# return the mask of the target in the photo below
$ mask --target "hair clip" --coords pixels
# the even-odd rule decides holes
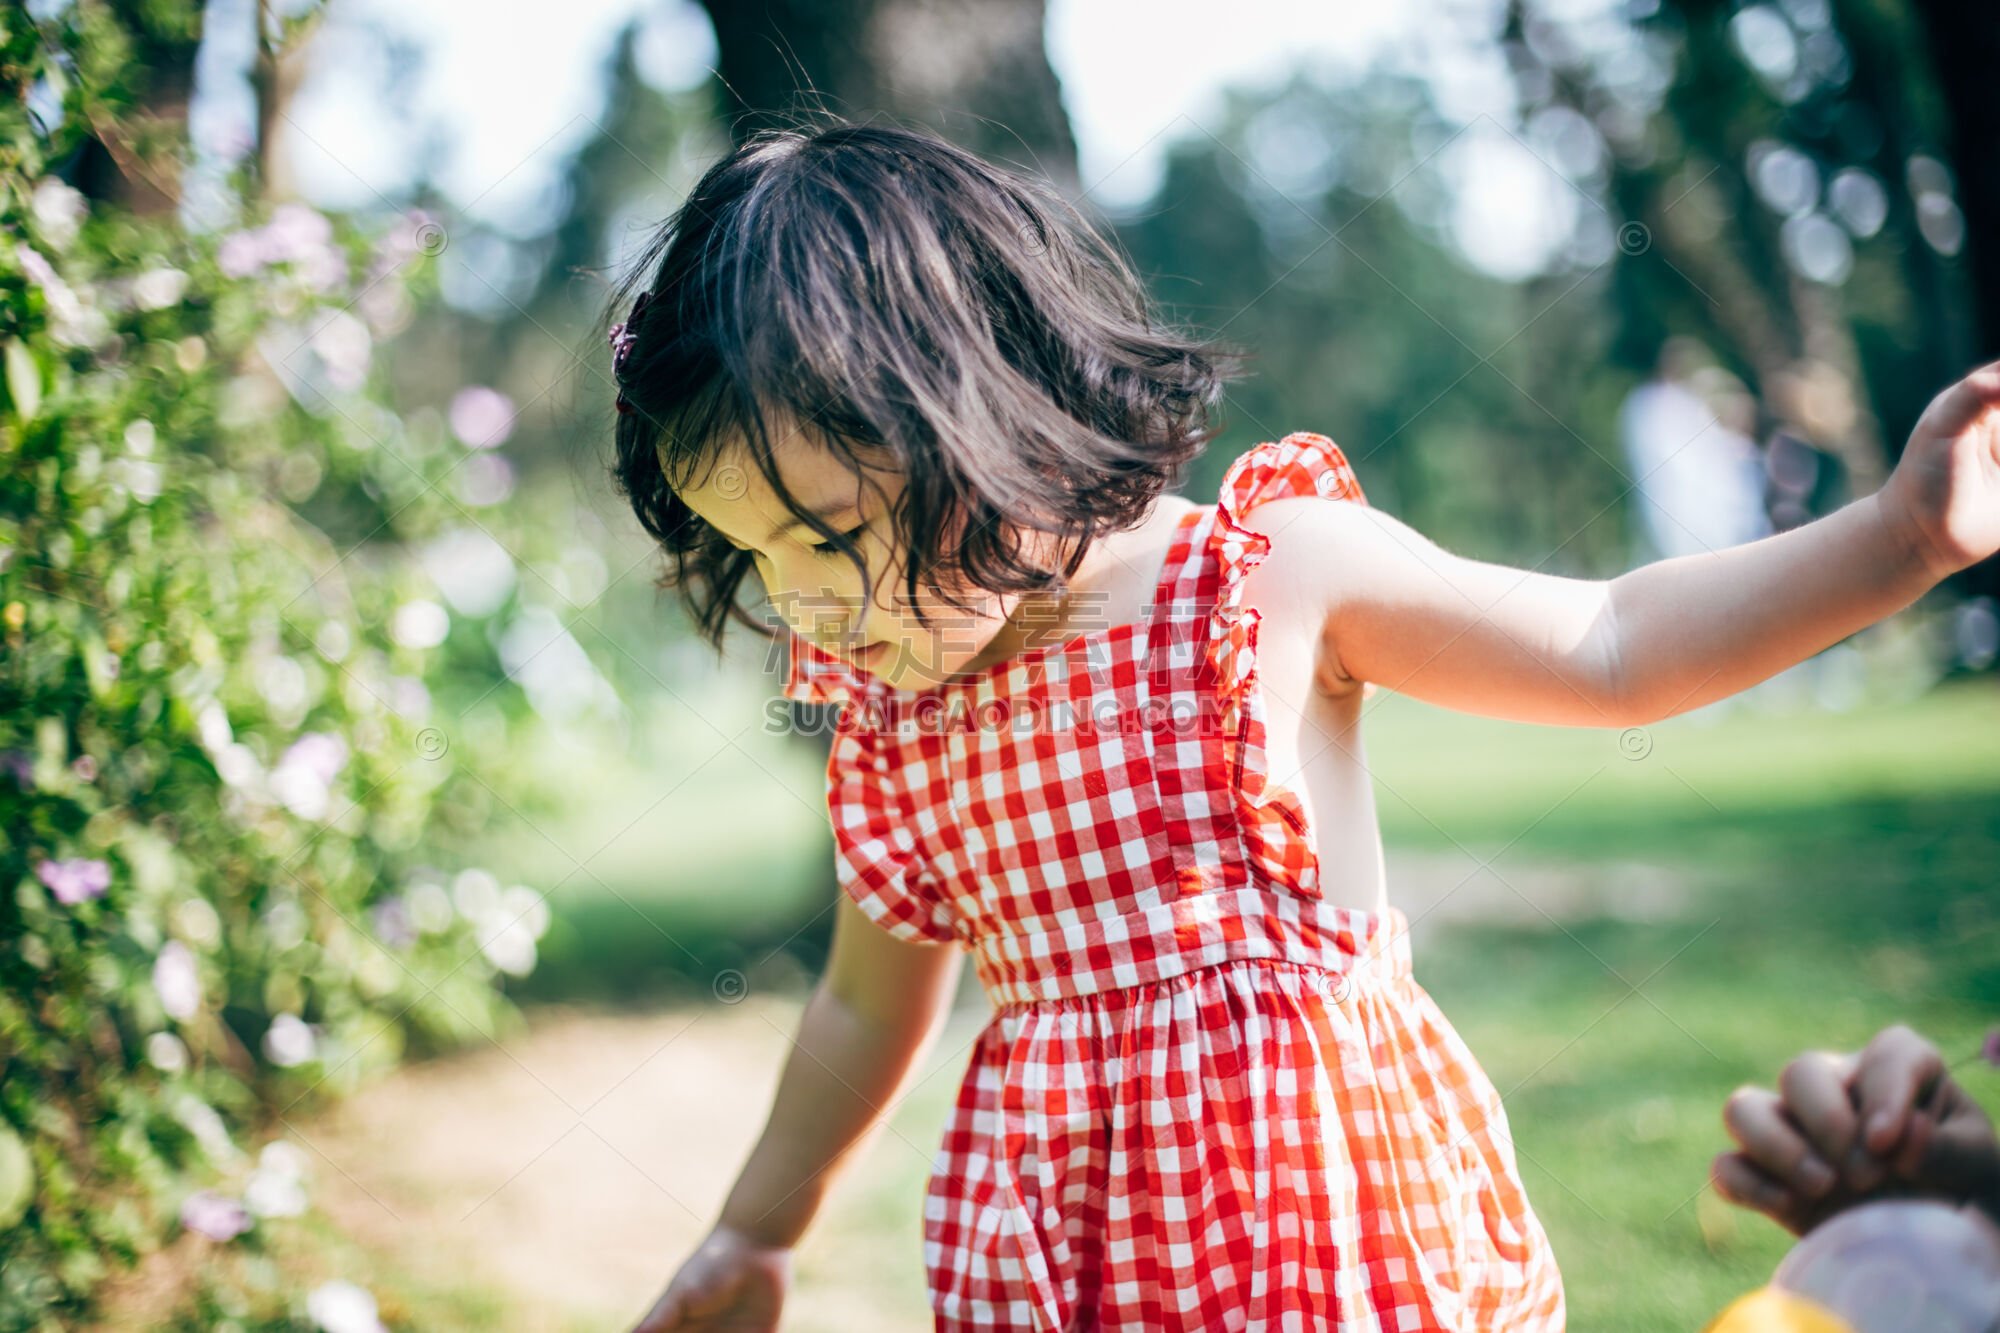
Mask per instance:
[[[607,339],[613,352],[613,375],[615,380],[621,376],[631,348],[636,341],[638,322],[650,299],[650,291],[643,291],[636,297],[626,320],[612,326]],[[633,410],[620,385],[616,401],[617,410],[622,414],[629,414]]]

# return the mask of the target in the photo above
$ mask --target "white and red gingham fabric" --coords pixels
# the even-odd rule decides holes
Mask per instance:
[[[923,1202],[924,1265],[939,1330],[1432,1330],[1540,1333],[1564,1327],[1564,1294],[1551,1247],[1522,1189],[1501,1097],[1411,971],[1406,917],[1333,906],[1322,897],[1316,844],[1298,795],[1268,773],[1256,666],[1257,612],[1241,603],[1243,576],[1269,553],[1269,540],[1240,521],[1254,504],[1294,495],[1367,503],[1341,450],[1325,436],[1301,431],[1244,452],[1226,473],[1218,502],[1182,520],[1144,619],[1036,649],[923,691],[902,691],[792,635],[785,697],[840,705],[826,778],[841,890],[894,936],[965,946],[997,1012],[977,1038]]]

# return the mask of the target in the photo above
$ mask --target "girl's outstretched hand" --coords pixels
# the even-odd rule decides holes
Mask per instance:
[[[1764,1213],[1798,1235],[1846,1207],[1880,1197],[1914,1196],[1981,1205],[2000,1222],[2000,1145],[1989,1117],[1953,1079],[1935,1046],[1900,1023],[1882,1030],[1858,1053],[1807,1052],[1785,1066],[1778,1091],[1741,1087],[1725,1105],[1723,1121],[1741,1149],[1716,1156],[1710,1177],[1724,1198]]]
[[[782,1304],[791,1282],[791,1249],[763,1244],[729,1227],[718,1225],[679,1269],[661,1296],[631,1332],[637,1333],[775,1333]]]
[[[1935,396],[1919,419],[1897,465],[1880,493],[1887,515],[1899,526],[1933,576],[1939,580],[2000,550],[2000,361],[1979,368]]]

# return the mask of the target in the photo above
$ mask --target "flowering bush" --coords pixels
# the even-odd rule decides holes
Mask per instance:
[[[506,784],[505,727],[461,730],[444,715],[453,684],[518,703],[479,631],[509,600],[492,579],[470,613],[405,552],[473,540],[445,478],[462,460],[494,460],[508,408],[491,390],[460,398],[449,416],[403,417],[386,403],[374,354],[430,297],[439,224],[416,212],[372,233],[289,203],[214,235],[92,203],[57,174],[117,107],[77,26],[99,42],[117,36],[100,6],[78,6],[40,22],[0,20],[7,82],[34,94],[0,107],[0,1258],[0,1328],[49,1327],[85,1310],[103,1277],[171,1239],[254,1248],[262,1228],[305,1209],[308,1156],[283,1136],[288,1117],[417,1048],[493,1034],[518,1017],[495,983],[530,971],[548,914],[539,893],[460,862]],[[300,1327],[377,1327],[373,1297],[335,1281],[312,1292],[205,1290],[199,1304],[214,1316]],[[364,541],[341,549],[301,514],[305,505],[365,514]]]

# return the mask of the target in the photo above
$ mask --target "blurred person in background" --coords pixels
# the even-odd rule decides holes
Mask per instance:
[[[1740,380],[1714,363],[1701,344],[1689,337],[1669,337],[1661,348],[1654,376],[1631,390],[1620,409],[1617,432],[1637,490],[1643,543],[1640,562],[1720,550],[1767,536],[1774,530],[1764,504],[1766,477],[1763,457],[1753,439],[1758,405]]]

